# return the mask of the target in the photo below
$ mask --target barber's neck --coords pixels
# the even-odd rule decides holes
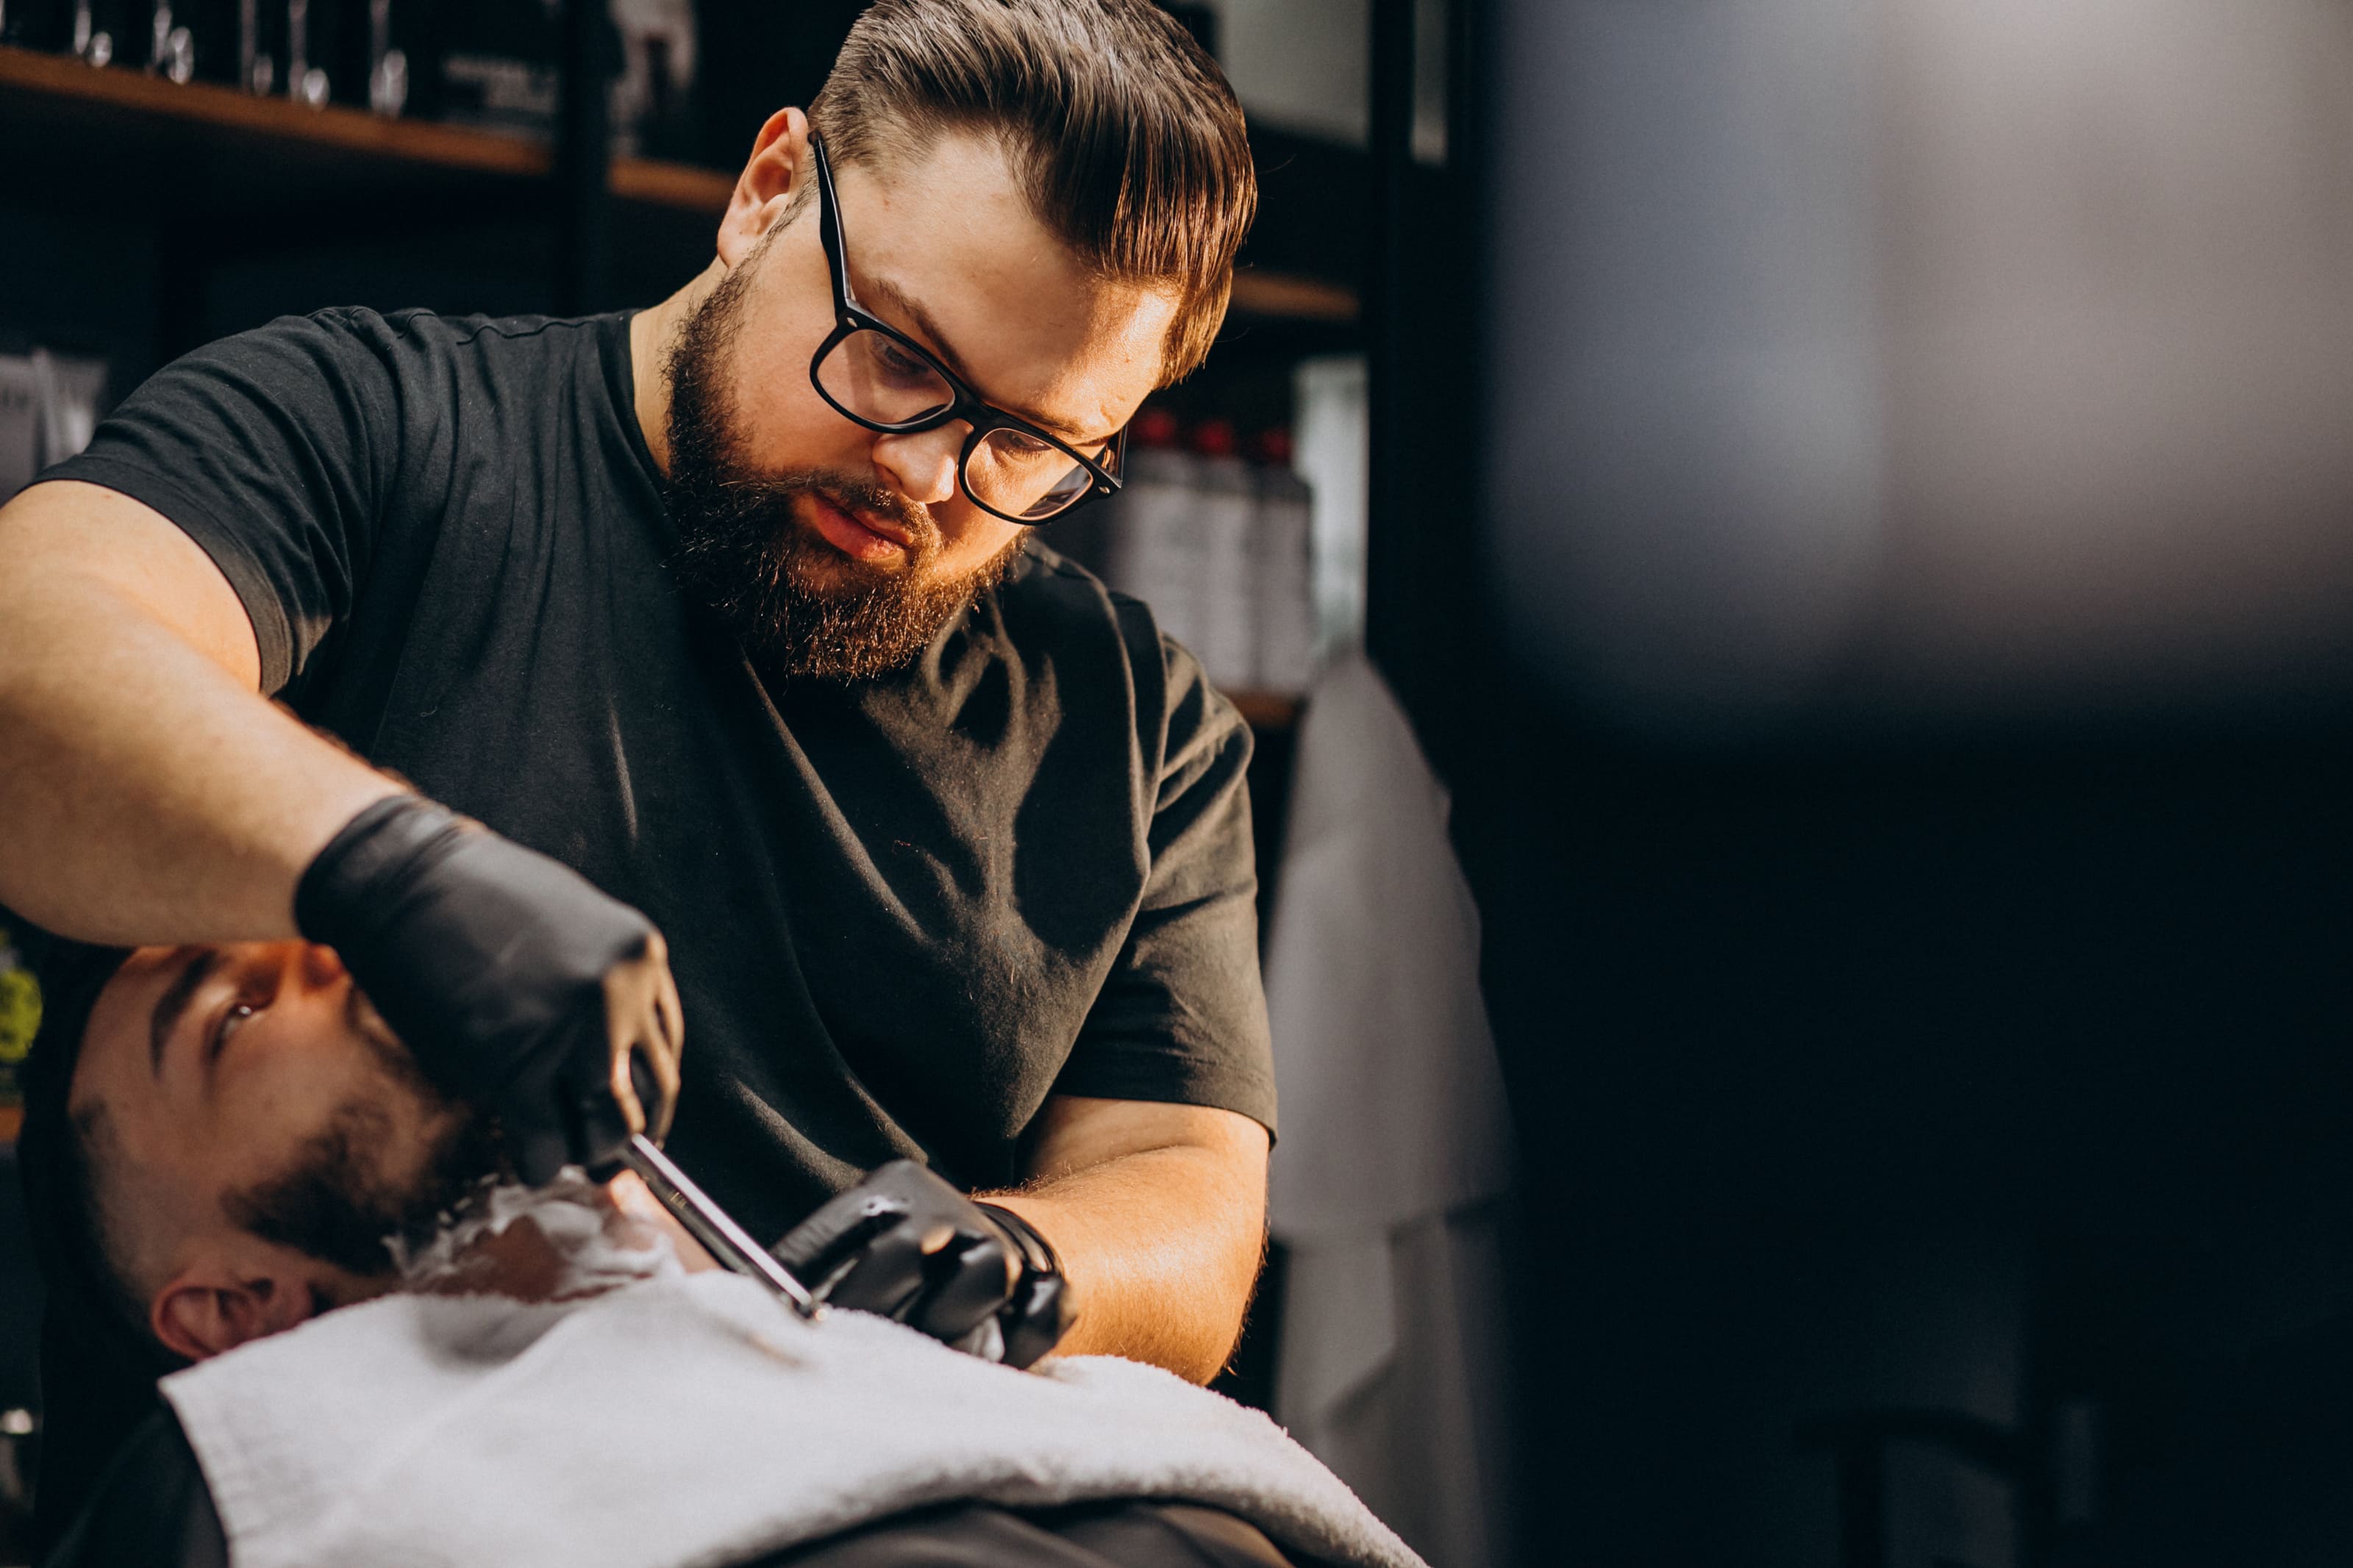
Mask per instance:
[[[670,393],[667,361],[680,327],[726,275],[725,266],[715,258],[706,269],[662,302],[638,312],[628,323],[635,412],[647,446],[659,469],[666,476],[670,468],[669,431]]]

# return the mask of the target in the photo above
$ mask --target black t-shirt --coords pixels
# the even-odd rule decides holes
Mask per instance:
[[[92,481],[144,501],[185,529],[216,562],[251,615],[267,691],[427,794],[569,865],[649,914],[668,935],[687,1012],[686,1076],[671,1146],[682,1163],[754,1231],[776,1235],[870,1166],[916,1153],[966,1187],[1015,1180],[1019,1136],[1050,1092],[1219,1106],[1272,1124],[1273,1097],[1256,946],[1245,725],[1143,607],[1036,545],[908,670],[868,682],[764,684],[730,637],[680,595],[663,564],[674,539],[635,415],[627,317],[494,321],[343,310],[280,321],[189,354],[146,383],[54,477]]]

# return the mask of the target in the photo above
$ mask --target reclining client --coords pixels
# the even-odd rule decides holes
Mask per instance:
[[[1416,1560],[1338,1481],[1262,1417],[1155,1368],[1100,1356],[1048,1361],[1034,1373],[962,1353],[900,1322],[840,1310],[805,1322],[752,1281],[720,1271],[631,1175],[597,1187],[574,1174],[534,1194],[512,1185],[495,1122],[435,1089],[328,947],[286,942],[81,953],[53,994],[23,1147],[28,1198],[55,1290],[159,1374],[164,1396],[49,1562],[58,1565],[381,1563],[972,1565],[1413,1563]]]

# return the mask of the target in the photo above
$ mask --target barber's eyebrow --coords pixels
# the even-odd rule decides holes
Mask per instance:
[[[201,949],[158,996],[150,1021],[151,1071],[160,1078],[162,1058],[167,1040],[184,1015],[195,991],[220,968],[226,958],[226,951],[218,945]]]
[[[938,357],[969,386],[976,380],[923,307],[888,279],[869,279],[866,285],[872,294],[887,300],[910,319]],[[1030,411],[992,404],[1058,437],[1073,446],[1082,447],[1099,443],[1110,437],[1087,435],[1060,421],[1050,419]]]

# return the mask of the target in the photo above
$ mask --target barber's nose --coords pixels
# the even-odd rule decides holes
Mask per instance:
[[[957,468],[967,428],[962,422],[952,422],[946,426],[916,434],[877,437],[871,449],[872,460],[892,488],[911,500],[926,505],[941,504],[952,499],[955,491]]]

